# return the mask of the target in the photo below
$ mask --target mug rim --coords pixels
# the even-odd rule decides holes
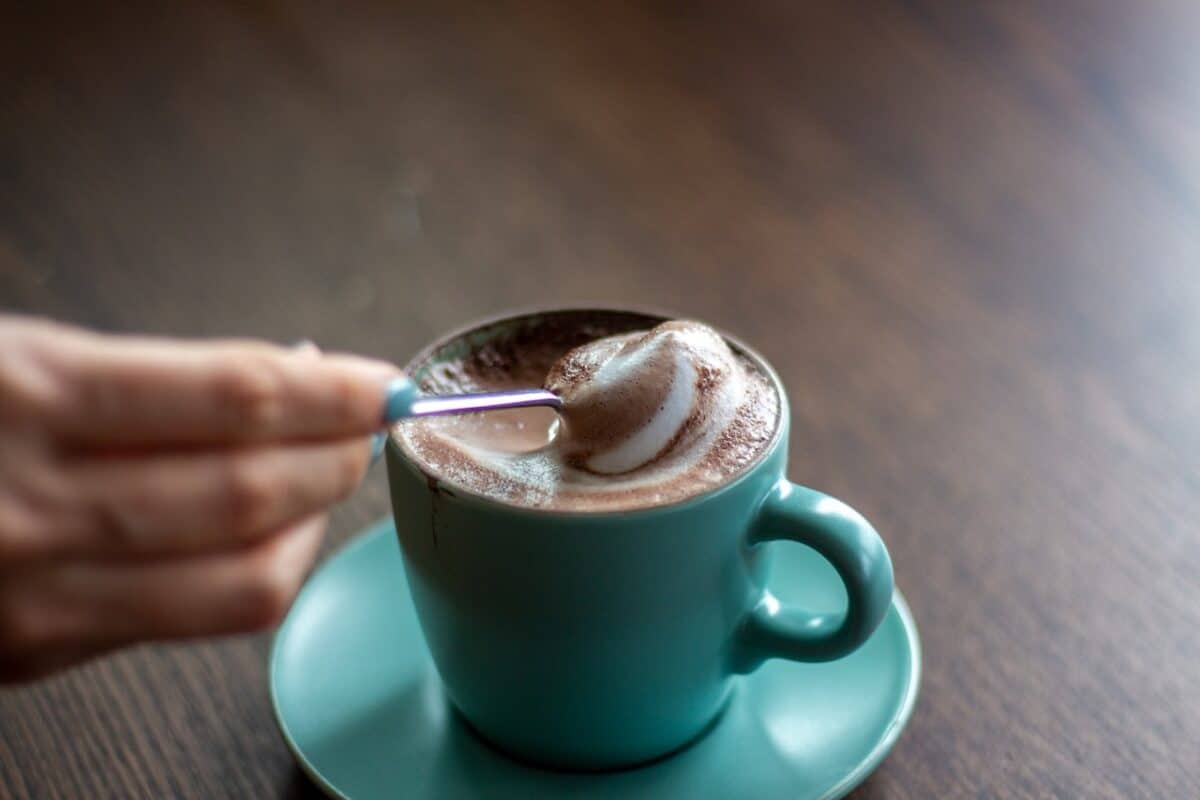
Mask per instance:
[[[398,442],[397,423],[387,430],[386,449],[393,452],[404,465],[428,483],[434,492],[442,485],[453,487],[454,499],[491,508],[549,518],[598,519],[610,517],[652,516],[659,513],[669,513],[687,505],[713,499],[730,491],[751,478],[779,447],[788,428],[790,409],[787,395],[781,379],[771,363],[756,350],[720,327],[710,326],[739,353],[751,359],[772,384],[779,401],[776,423],[770,440],[757,456],[730,480],[701,492],[668,503],[642,507],[595,510],[558,509],[524,505],[492,497],[460,484],[448,481],[428,470]],[[560,306],[526,306],[491,314],[456,327],[422,347],[404,365],[403,370],[408,375],[413,365],[429,359],[440,349],[477,331],[501,323],[561,313],[631,314],[650,317],[662,322],[674,319],[695,319],[662,307],[633,305],[629,306],[564,305]]]

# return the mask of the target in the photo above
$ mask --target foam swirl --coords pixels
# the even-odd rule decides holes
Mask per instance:
[[[698,462],[708,451],[699,444],[713,439],[730,423],[745,394],[744,369],[718,332],[699,322],[679,320],[661,324],[648,331],[603,338],[570,351],[552,367],[544,386],[564,398],[563,424],[554,444],[571,464],[596,474],[615,475],[632,472],[670,457],[684,468]]]

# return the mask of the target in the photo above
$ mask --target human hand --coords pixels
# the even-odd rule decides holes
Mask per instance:
[[[99,335],[39,320],[0,315],[0,681],[28,680],[107,651],[139,641],[228,634],[274,625],[282,618],[318,550],[328,507],[354,490],[370,463],[369,435],[381,427],[386,384],[400,373],[392,365],[349,356],[325,356],[312,345],[289,349],[252,341],[193,342]]]

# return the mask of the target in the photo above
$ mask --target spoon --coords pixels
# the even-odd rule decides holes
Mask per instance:
[[[415,383],[407,377],[399,377],[387,386],[384,421],[388,424],[407,418],[541,406],[549,407],[558,412],[564,403],[560,397],[544,389],[526,389],[434,396],[421,396]]]

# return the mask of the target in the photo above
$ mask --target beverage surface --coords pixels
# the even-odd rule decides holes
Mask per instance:
[[[504,332],[461,353],[437,355],[430,363],[413,365],[413,372],[426,395],[543,386],[564,398],[561,417],[549,409],[536,408],[409,420],[397,425],[392,434],[425,470],[442,481],[506,503],[565,511],[599,511],[644,508],[676,502],[720,486],[737,476],[769,446],[778,423],[779,399],[772,382],[746,357],[734,352],[718,332],[696,321],[676,320],[632,332],[600,317],[572,326],[559,321],[533,322],[513,332]]]

